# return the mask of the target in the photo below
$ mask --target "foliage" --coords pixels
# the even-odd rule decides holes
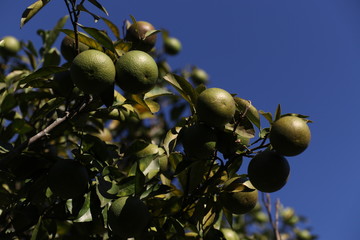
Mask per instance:
[[[65,78],[69,90],[63,91],[60,74],[70,71],[71,63],[66,61],[55,44],[61,33],[75,39],[75,48],[79,53],[79,43],[105,53],[115,62],[124,54],[132,49],[132,43],[121,34],[120,27],[108,19],[88,10],[87,4],[94,6],[103,14],[108,15],[107,9],[95,0],[65,0],[73,29],[64,29],[68,16],[61,18],[52,30],[38,30],[43,45],[37,49],[31,40],[21,42],[21,51],[12,56],[2,56],[0,68],[0,239],[122,239],[120,226],[116,230],[116,224],[109,228],[108,213],[112,203],[131,198],[144,205],[141,209],[148,212],[150,217],[143,232],[137,234],[135,239],[226,239],[225,230],[232,228],[240,239],[316,239],[304,223],[306,219],[295,214],[294,209],[283,207],[278,201],[273,212],[269,194],[261,193],[262,199],[252,210],[245,214],[234,214],[222,206],[219,196],[223,193],[235,193],[245,191],[254,191],[254,187],[249,183],[246,173],[241,167],[243,160],[250,161],[257,153],[273,148],[267,141],[271,128],[260,125],[260,117],[263,116],[269,125],[283,115],[279,104],[275,114],[257,110],[250,102],[233,95],[236,105],[234,117],[225,125],[212,128],[217,140],[214,151],[205,158],[190,158],[184,153],[181,142],[185,129],[198,124],[196,104],[199,94],[206,89],[207,77],[201,81],[190,82],[192,72],[197,66],[186,67],[173,73],[166,59],[171,56],[162,49],[152,49],[149,53],[156,61],[159,71],[159,76],[155,87],[147,93],[133,94],[122,91],[116,86],[98,95],[89,95],[80,90]],[[49,174],[59,176],[56,182],[69,184],[66,173],[52,173],[55,165],[70,158],[85,169],[88,186],[84,192],[73,198],[58,195],[49,188]],[[51,1],[37,0],[24,11],[21,21],[22,27]],[[103,21],[109,29],[103,30],[79,24],[79,18],[82,13],[92,15],[96,21]],[[138,210],[126,206],[125,218]],[[145,38],[159,33],[158,29],[145,33]],[[291,114],[301,118],[308,118],[299,114]],[[135,18],[131,16],[131,22],[136,23]],[[132,24],[128,20],[124,28]]]

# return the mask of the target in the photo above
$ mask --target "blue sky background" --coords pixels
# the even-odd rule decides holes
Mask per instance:
[[[116,1],[101,1],[110,13],[109,19],[119,25],[132,14],[138,20],[146,20],[153,23],[154,27],[168,29],[171,35],[181,39],[184,50],[177,56],[170,59],[172,66],[179,67],[189,64],[196,64],[207,71],[211,78],[210,86],[223,88],[243,98],[250,99],[258,109],[274,112],[276,107],[280,103],[284,112],[293,112],[309,115],[314,122],[310,125],[313,137],[310,147],[301,155],[288,159],[292,169],[291,176],[287,185],[272,197],[279,197],[284,205],[294,207],[299,214],[307,216],[314,232],[320,236],[319,240],[358,239],[360,235],[360,177],[359,141],[358,136],[359,132],[360,46],[360,2],[356,0],[260,0],[254,1],[236,0],[220,1],[160,0]],[[51,29],[59,18],[67,14],[63,1],[52,1],[33,19],[21,29],[19,28],[22,11],[34,1],[2,0],[0,12],[1,36],[12,35],[24,40],[33,40],[40,48],[40,37],[35,33],[38,28]],[[93,24],[84,14],[80,21],[84,25],[102,28],[102,23]]]

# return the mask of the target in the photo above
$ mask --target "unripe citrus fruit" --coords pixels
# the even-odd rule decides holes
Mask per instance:
[[[197,85],[201,84],[205,84],[209,81],[209,77],[207,73],[202,69],[195,67],[191,72],[190,77],[193,83],[197,84]]]
[[[222,127],[231,121],[235,113],[236,105],[232,95],[225,90],[218,88],[208,88],[202,92],[199,96],[196,104],[196,108],[199,120],[206,123],[210,126],[217,127]]]
[[[127,30],[126,33],[125,40],[132,42],[132,49],[135,50],[139,50],[147,52],[151,50],[155,45],[157,37],[156,33],[150,36],[146,37],[145,37],[147,32],[155,30],[154,26],[150,23],[145,21],[136,21],[138,22],[132,24]]]
[[[158,68],[156,63],[152,57],[148,54],[142,51],[135,50],[126,53],[117,60],[116,65],[116,81],[119,86],[126,92],[134,94],[145,93],[151,90],[155,85],[157,81],[158,77]]]
[[[68,36],[65,36],[62,41],[61,43],[60,50],[62,55],[67,61],[71,62],[78,54],[77,50],[76,49],[75,39]],[[81,42],[80,41],[78,46],[79,48],[79,53],[85,51],[89,49],[89,47],[83,43]]]
[[[183,128],[182,144],[185,152],[188,157],[196,159],[211,159],[215,153],[216,147],[217,136],[214,130],[208,126],[204,124],[196,124],[184,129]]]
[[[72,63],[70,71],[71,73],[71,77],[74,83],[78,88],[86,93],[91,94],[100,94],[114,84],[116,72],[114,64],[112,60],[109,56],[104,53],[100,51],[91,49],[92,50],[87,50],[81,53],[75,57]]]
[[[78,162],[74,160],[68,159],[61,159],[56,162],[49,171],[48,176],[49,186],[52,192],[57,195],[64,199],[69,199],[77,197],[83,195],[87,190],[89,177],[86,169],[83,165]]]
[[[181,50],[182,49],[182,45],[180,41],[176,38],[172,37],[168,37],[164,39],[164,44],[163,42],[165,52],[170,55],[174,55],[178,54]]]
[[[271,127],[270,134],[270,142],[274,149],[281,154],[287,156],[294,156],[299,154],[303,152],[308,146],[310,142],[311,138],[311,133],[306,121],[301,118],[294,116],[284,116],[274,122]]]
[[[277,191],[281,189],[286,183],[288,179],[290,172],[290,167],[288,162],[283,156],[276,152],[272,151],[264,151],[257,154],[250,162],[248,166],[248,176],[250,181],[254,187],[260,191],[269,193]]]
[[[68,71],[59,72],[54,74],[54,77],[52,83],[52,88],[55,94],[56,94],[63,97],[69,97],[72,92],[73,92],[74,86],[73,82],[71,78],[70,71],[66,70]]]
[[[13,56],[21,49],[21,45],[19,41],[15,37],[11,36],[5,36],[0,42],[0,53],[6,56]]]
[[[121,197],[113,202],[110,207],[108,211],[108,223],[110,227],[112,232],[120,237],[126,238],[139,236],[146,228],[150,220],[150,214],[146,206],[139,198],[135,197]]]
[[[220,200],[224,207],[231,212],[235,214],[244,214],[250,211],[256,206],[258,198],[258,191],[255,189],[247,189],[242,191],[236,192],[224,192],[220,194]]]

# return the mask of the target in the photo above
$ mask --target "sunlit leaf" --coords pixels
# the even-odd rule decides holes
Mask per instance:
[[[194,111],[197,98],[197,94],[191,84],[184,78],[183,77],[172,74],[169,73],[162,78],[165,80],[173,86],[187,102],[189,102],[192,109]]]
[[[45,5],[51,1],[52,0],[38,0],[26,8],[26,10],[22,13],[22,17],[20,23],[20,27],[21,27],[26,23],[40,11]]]
[[[96,41],[83,33],[79,32],[78,35],[79,42],[81,42],[93,49],[100,50],[98,51],[103,51],[101,44]],[[70,37],[75,39],[75,34],[73,30],[67,29],[60,30]]]
[[[101,18],[110,29],[117,39],[120,39],[120,31],[118,27],[112,22],[110,20],[103,17],[101,17]]]
[[[90,207],[91,201],[91,194],[89,193],[87,194],[86,195],[85,200],[83,205],[74,221],[75,222],[88,222],[92,221],[92,216]]]
[[[168,156],[172,152],[176,144],[176,140],[180,131],[183,128],[179,126],[177,127],[175,127],[169,130],[166,135],[164,141],[163,146]]]
[[[267,119],[269,123],[272,123],[273,122],[273,118],[271,113],[269,112],[265,112],[261,110],[259,112],[263,117],[264,115],[265,119]]]
[[[234,99],[241,114],[244,114],[259,130],[260,128],[260,116],[258,110],[250,103],[252,102],[238,97],[234,97]]]

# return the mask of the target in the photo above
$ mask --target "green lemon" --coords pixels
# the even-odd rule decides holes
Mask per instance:
[[[180,41],[176,38],[172,37],[168,37],[164,39],[164,44],[163,42],[164,50],[165,52],[170,55],[174,55],[178,54],[181,50],[182,49],[182,45]]]
[[[12,36],[4,36],[0,42],[0,53],[3,55],[8,56],[12,56],[16,55],[19,50],[20,52],[21,46],[21,45],[17,38],[16,38]]]
[[[75,39],[68,36],[65,36],[62,41],[60,47],[60,51],[63,57],[69,62],[73,61],[73,60],[78,54],[78,52],[76,50],[76,48]],[[80,41],[78,46],[79,48],[79,53],[80,53],[89,49],[89,47],[83,43],[81,42]]]

